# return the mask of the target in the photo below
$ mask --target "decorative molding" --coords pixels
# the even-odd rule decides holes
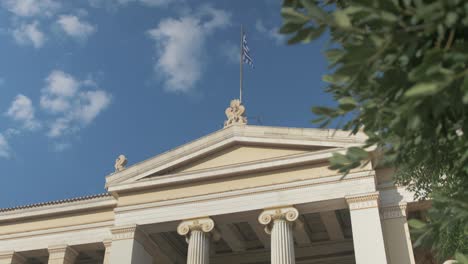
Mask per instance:
[[[213,220],[209,217],[204,217],[202,218],[190,219],[182,221],[178,226],[177,229],[178,234],[184,236],[188,237],[192,231],[201,231],[207,233],[209,233],[215,231],[214,226],[215,228],[215,224]]]
[[[349,132],[340,130],[311,129],[282,127],[250,126],[232,126],[215,132],[154,157],[129,167],[125,170],[106,177],[106,187],[119,183],[130,181],[135,181],[183,162],[186,162],[200,156],[217,150],[228,145],[236,143],[300,146],[344,147],[357,146],[364,144],[367,137],[364,133],[359,133],[350,137]]]
[[[129,191],[134,191],[151,188],[173,185],[190,183],[223,178],[233,175],[240,174],[245,174],[253,172],[257,173],[263,171],[298,166],[308,164],[315,164],[319,162],[326,161],[335,153],[340,153],[344,154],[347,150],[344,148],[332,148],[334,149],[329,149],[291,155],[264,160],[231,165],[218,168],[213,168],[197,171],[185,172],[165,175],[143,179],[133,182],[125,182],[116,184],[108,187],[108,192]]]
[[[381,207],[382,218],[385,219],[401,218],[402,217],[406,218],[407,214],[407,204],[405,203],[406,204],[401,204],[394,206]]]
[[[301,181],[296,181],[279,184],[271,183],[273,184],[263,186],[238,190],[228,191],[217,193],[173,199],[142,204],[124,206],[115,208],[114,210],[116,214],[124,212],[135,211],[143,209],[182,204],[214,200],[220,200],[235,197],[248,196],[263,193],[302,188],[309,188],[315,185],[339,183],[349,181],[354,181],[373,178],[375,177],[375,171],[371,170],[347,174],[343,179],[343,175],[334,175],[314,178]]]
[[[0,222],[4,221],[8,221],[27,218],[47,216],[56,214],[69,213],[81,211],[86,210],[92,210],[110,207],[115,207],[117,204],[117,200],[113,197],[107,194],[103,194],[101,195],[93,196],[83,198],[70,199],[70,201],[64,200],[63,202],[59,201],[55,201],[48,203],[40,204],[36,206],[35,205],[31,205],[27,207],[20,207],[6,211],[0,213]]]
[[[371,193],[363,194],[349,196],[345,196],[345,199],[349,206],[350,211],[351,210],[357,210],[371,208],[378,208],[379,200],[379,192],[375,192]]]
[[[141,234],[144,232],[139,229],[137,225],[130,225],[128,226],[120,226],[111,228],[112,237],[112,241],[134,239],[141,242],[145,240],[140,238],[145,234]]]
[[[266,209],[259,215],[258,220],[262,225],[265,225],[265,231],[269,234],[270,234],[271,228],[275,221],[279,220],[283,220],[288,222],[293,223],[298,219],[299,215],[299,213],[297,209],[292,206],[288,206],[286,207],[282,207]]]
[[[114,221],[105,221],[107,222],[102,222],[75,226],[52,228],[44,230],[40,230],[23,232],[19,232],[11,234],[0,235],[0,241],[3,240],[22,238],[26,237],[28,238],[38,236],[58,234],[64,234],[69,232],[78,231],[82,231],[99,228],[107,227],[112,228]]]

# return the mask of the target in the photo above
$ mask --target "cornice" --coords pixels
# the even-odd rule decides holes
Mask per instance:
[[[106,187],[123,182],[131,178],[135,180],[146,177],[157,172],[173,166],[179,163],[185,162],[201,155],[205,155],[227,145],[235,143],[240,143],[300,146],[346,147],[363,144],[367,137],[361,133],[357,135],[350,136],[349,131],[334,130],[314,129],[256,126],[234,125],[227,128],[220,130],[149,159],[131,166],[120,172],[111,174],[106,177]]]
[[[259,194],[257,193],[273,192],[283,190],[302,188],[309,188],[314,185],[329,184],[337,183],[347,181],[358,181],[364,179],[375,178],[375,171],[371,170],[350,173],[345,176],[341,174],[328,176],[319,177],[311,179],[290,182],[281,184],[273,183],[269,185],[251,188],[247,188],[225,192],[225,191],[217,193],[207,194],[173,199],[142,204],[119,207],[114,209],[115,214],[143,209],[148,208],[152,208],[166,206],[171,206],[189,203],[193,203],[214,200],[220,200],[228,198],[252,195]]]
[[[379,192],[372,192],[374,193],[358,194],[359,195],[346,196],[345,199],[348,204],[350,210],[357,210],[378,207],[379,199]]]
[[[114,225],[114,221],[108,221],[96,223],[65,227],[53,228],[43,230],[39,230],[23,232],[17,232],[9,234],[0,235],[0,240],[18,239],[16,238],[33,237],[46,235],[57,234],[65,234],[71,232],[79,231],[92,230],[102,228],[110,228]]]
[[[292,155],[260,161],[234,165],[192,172],[181,173],[159,176],[142,180],[136,182],[119,184],[107,187],[109,192],[130,191],[143,190],[141,189],[153,188],[171,185],[184,184],[195,182],[222,178],[233,175],[244,174],[255,172],[278,169],[316,163],[323,161],[327,161],[334,153],[345,153],[347,149],[341,148],[330,149]]]
[[[115,198],[108,194],[100,194],[102,195],[82,197],[65,200],[55,201],[33,205],[26,206],[7,209],[0,213],[0,222],[29,218],[47,216],[58,214],[77,212],[84,210],[93,210],[110,207],[114,207],[118,204]]]

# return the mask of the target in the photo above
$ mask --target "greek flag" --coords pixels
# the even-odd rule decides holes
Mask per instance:
[[[249,53],[250,51],[247,45],[247,42],[246,35],[244,32],[242,40],[242,61],[247,64],[251,66],[253,69],[253,60]]]

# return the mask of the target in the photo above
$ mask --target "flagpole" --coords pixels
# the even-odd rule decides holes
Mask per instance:
[[[243,26],[241,23],[241,27],[240,44],[240,92],[239,99],[242,104],[242,97],[243,79],[243,43]]]

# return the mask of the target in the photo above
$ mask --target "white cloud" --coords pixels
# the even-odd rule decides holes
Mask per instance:
[[[38,48],[42,47],[46,39],[45,35],[44,34],[39,28],[39,22],[37,21],[33,21],[32,23],[26,24],[22,24],[18,27],[13,30],[12,33],[15,40],[18,44],[23,45],[32,45],[36,48]]]
[[[225,57],[229,63],[238,64],[240,63],[240,49],[239,45],[240,44],[236,45],[231,42],[228,42],[221,45],[221,55]]]
[[[255,26],[256,30],[260,33],[264,35],[274,41],[278,45],[283,44],[285,40],[285,37],[278,32],[279,30],[279,28],[275,27],[271,28],[267,28],[264,24],[262,20],[258,19],[257,20]]]
[[[92,34],[96,32],[96,27],[85,21],[81,20],[78,16],[72,15],[62,15],[58,18],[57,22],[61,27],[66,34],[74,38],[81,39],[81,40],[85,39],[91,35]]]
[[[180,1],[178,0],[89,0],[90,5],[94,7],[100,7],[104,6],[110,8],[114,8],[121,5],[124,5],[132,3],[138,3],[146,6],[153,7],[159,7],[166,6],[170,3]]]
[[[30,130],[36,129],[40,127],[40,123],[36,120],[35,116],[34,109],[32,102],[29,98],[21,94],[18,94],[12,103],[9,109],[7,110],[6,115],[16,121],[22,122],[24,128]]]
[[[105,92],[101,90],[96,90],[94,91],[87,91],[80,94],[80,104],[76,109],[74,114],[76,118],[85,124],[91,123],[103,109],[107,108],[110,103],[110,96]]]
[[[57,113],[67,111],[71,107],[69,98],[74,96],[78,90],[80,83],[72,76],[62,71],[54,70],[50,74],[46,79],[46,87],[42,90],[42,94],[40,100],[40,104],[42,108],[47,110],[53,113]]]
[[[26,17],[30,17],[40,15],[50,16],[58,10],[61,6],[59,2],[54,0],[0,0],[3,7],[18,16]]]
[[[167,90],[177,92],[187,92],[191,90],[202,75],[204,45],[207,37],[216,30],[224,27],[230,24],[230,14],[225,11],[206,6],[199,10],[196,14],[183,17],[177,19],[171,18],[162,20],[157,27],[148,31],[148,35],[156,42],[156,47],[159,57],[156,62],[155,69],[156,73],[165,78],[165,86]]]
[[[41,90],[41,97],[40,102],[41,108],[55,115],[55,119],[50,125],[48,133],[48,137],[58,137],[68,133],[72,133],[89,124],[110,104],[111,98],[110,94],[102,90],[96,88],[97,84],[93,81],[89,79],[81,81],[71,75],[59,70],[53,70],[45,80],[46,84],[45,88]],[[94,90],[89,91],[90,87]]]
[[[0,132],[0,158],[9,158],[10,156],[10,148],[8,142],[5,137]]]

